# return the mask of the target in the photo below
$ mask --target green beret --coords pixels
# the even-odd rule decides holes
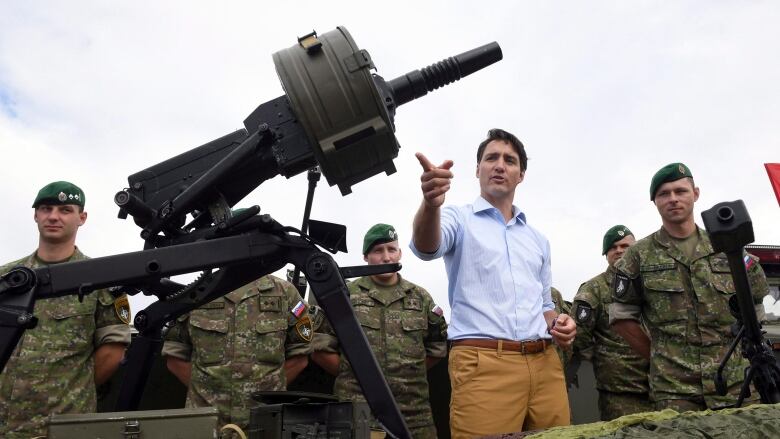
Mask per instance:
[[[605,234],[603,238],[603,250],[602,255],[605,255],[612,245],[616,242],[628,236],[633,234],[626,226],[622,225],[615,225],[608,230]]]
[[[395,230],[391,225],[379,223],[373,226],[369,229],[364,237],[363,244],[363,254],[366,255],[375,245],[394,241],[398,240],[397,232]]]
[[[56,181],[44,186],[38,193],[32,206],[33,208],[37,208],[40,204],[57,205],[64,205],[68,204],[77,205],[84,207],[85,203],[85,196],[82,190],[77,186],[69,182],[63,181]]]
[[[693,177],[689,168],[684,163],[672,163],[665,166],[655,173],[651,182],[650,191],[651,201],[654,201],[655,195],[658,189],[662,184],[688,177]]]

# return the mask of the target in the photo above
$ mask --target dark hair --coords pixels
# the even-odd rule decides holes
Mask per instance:
[[[486,147],[490,142],[495,140],[504,141],[510,144],[518,155],[520,160],[521,170],[524,171],[527,169],[527,164],[528,158],[522,143],[516,136],[504,130],[497,128],[495,128],[488,131],[488,137],[482,142],[479,145],[477,153],[477,163],[480,163],[483,154]]]

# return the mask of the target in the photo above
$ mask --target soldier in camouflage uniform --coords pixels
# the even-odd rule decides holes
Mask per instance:
[[[729,395],[717,396],[713,379],[716,369],[734,338],[730,327],[735,321],[729,310],[728,301],[736,292],[726,256],[713,250],[708,234],[696,226],[693,217],[693,206],[699,195],[699,188],[694,185],[690,170],[683,163],[673,163],[659,170],[652,179],[650,193],[662,220],[662,228],[631,247],[615,265],[617,272],[612,292],[614,302],[610,309],[610,320],[614,329],[630,343],[635,350],[651,360],[649,376],[652,399],[656,409],[671,408],[681,411],[723,407],[735,403],[748,362],[738,354],[732,355],[723,373],[729,385]],[[762,299],[769,292],[766,278],[755,257],[746,255],[746,264],[759,320],[763,315]],[[650,332],[649,339],[639,324],[640,317]]]
[[[358,278],[349,284],[350,300],[385,377],[414,438],[437,438],[430,405],[427,370],[447,354],[447,326],[441,310],[426,290],[404,279],[397,272]],[[338,340],[326,320],[315,333],[313,360],[336,377],[334,392],[341,399],[364,400],[361,389],[346,358],[338,353]],[[364,239],[363,251],[365,261],[371,264],[397,263],[401,256],[397,234],[393,227],[385,224],[377,224],[368,231]]]
[[[130,338],[129,318],[130,310],[125,294],[116,299],[106,290],[99,290],[85,296],[81,302],[75,295],[36,300],[34,312],[39,324],[24,333],[0,377],[0,438],[28,438],[46,434],[46,417],[53,413],[86,413],[96,411],[96,386],[108,380],[118,367]],[[68,182],[54,182],[41,189],[34,202],[35,218],[39,231],[39,247],[33,254],[0,267],[0,275],[18,266],[36,268],[52,264],[88,259],[74,244],[78,228],[86,222],[87,214],[83,211],[84,195],[80,188]]]
[[[600,418],[605,421],[629,414],[654,410],[649,398],[648,369],[649,361],[637,354],[625,340],[610,329],[608,309],[612,301],[610,288],[615,275],[614,264],[635,241],[633,234],[626,226],[616,225],[607,231],[603,239],[602,254],[606,256],[608,267],[606,271],[582,284],[574,298],[574,315],[578,328],[578,334],[574,343],[575,356],[586,352],[593,365],[599,397]]]
[[[249,421],[249,408],[256,404],[251,400],[251,394],[260,391],[282,391],[306,367],[313,333],[307,305],[303,302],[294,286],[288,282],[273,276],[267,275],[182,316],[166,335],[162,352],[169,368],[188,388],[186,407],[214,406],[218,408],[220,425],[232,423],[246,429]]]

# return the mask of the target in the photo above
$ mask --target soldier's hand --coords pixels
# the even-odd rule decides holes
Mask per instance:
[[[445,160],[441,165],[437,166],[433,165],[423,154],[419,152],[415,154],[423,169],[421,177],[421,188],[423,195],[425,204],[430,207],[440,207],[444,202],[445,198],[445,194],[450,188],[450,182],[454,175],[450,170],[454,164],[452,160]]]
[[[570,348],[574,340],[576,333],[576,323],[568,314],[559,314],[553,322],[554,323],[550,330],[550,334],[553,338],[556,344],[566,349]]]

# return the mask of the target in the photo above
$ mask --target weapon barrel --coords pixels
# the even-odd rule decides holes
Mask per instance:
[[[483,68],[501,60],[503,56],[500,46],[495,42],[487,44],[431,65],[420,70],[415,70],[388,82],[389,87],[392,91],[396,105],[398,106],[425,95],[429,92],[460,79]]]

